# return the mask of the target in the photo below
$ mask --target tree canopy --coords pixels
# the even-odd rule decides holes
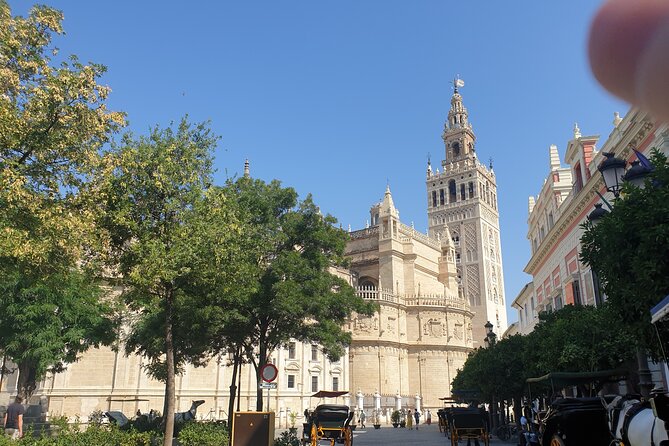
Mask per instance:
[[[669,294],[669,220],[669,164],[665,155],[654,149],[651,158],[654,168],[646,182],[646,188],[638,188],[628,184],[624,185],[621,197],[614,202],[613,209],[595,226],[587,222],[582,240],[581,259],[596,271],[606,296],[606,304],[611,308],[617,319],[617,323],[623,325],[632,336],[635,343],[653,355],[657,359],[663,356],[654,328],[650,323],[650,309]],[[665,344],[669,338],[669,329],[664,325],[659,325]]]
[[[309,195],[300,202],[293,188],[283,188],[277,180],[268,183],[245,177],[227,183],[226,192],[231,199],[236,201],[242,215],[246,243],[243,250],[244,270],[250,285],[247,292],[238,296],[235,313],[234,333],[227,332],[221,337],[234,343],[241,343],[246,356],[254,366],[257,374],[275,349],[292,339],[319,344],[330,359],[339,358],[352,338],[341,326],[354,312],[372,314],[374,307],[359,297],[345,279],[335,274],[333,268],[344,265],[344,250],[348,236],[344,231],[335,227],[336,220],[330,215],[323,216]],[[262,408],[262,398],[259,390],[257,402],[258,411]]]
[[[98,166],[101,147],[125,121],[122,113],[108,111],[104,103],[111,89],[97,83],[105,69],[102,65],[81,63],[74,56],[54,67],[50,56],[57,51],[50,46],[53,36],[62,33],[62,13],[46,6],[33,6],[28,17],[13,17],[7,2],[0,2],[0,285],[3,310],[0,314],[0,349],[19,365],[19,393],[28,397],[48,369],[58,370],[90,346],[109,341],[110,306],[100,301],[96,278],[85,267],[94,249],[94,216],[91,210],[90,178]]]
[[[493,396],[504,399],[518,398],[523,395],[527,378],[541,376],[551,372],[575,372],[596,371],[626,367],[634,357],[634,347],[630,336],[622,326],[614,324],[615,320],[608,309],[599,307],[567,305],[560,310],[540,313],[539,321],[531,333],[524,336],[516,335],[503,339],[486,349],[480,348],[471,353],[462,369],[458,372],[452,384],[454,390],[478,390],[488,402]]]
[[[239,231],[234,212],[227,204],[226,197],[211,187],[211,156],[217,140],[206,124],[192,126],[185,117],[175,128],[153,129],[148,137],[134,138],[127,134],[122,143],[108,154],[106,174],[101,179],[100,191],[103,197],[100,227],[106,231],[110,248],[109,266],[125,287],[122,296],[132,313],[126,340],[126,351],[137,353],[148,359],[147,371],[165,383],[165,445],[171,445],[174,417],[175,376],[186,363],[202,365],[210,358],[212,319],[222,310],[212,298],[213,290],[222,291],[235,285],[231,279],[232,263],[239,254],[233,242]]]

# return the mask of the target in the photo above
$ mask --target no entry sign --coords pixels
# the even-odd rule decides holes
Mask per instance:
[[[275,380],[277,378],[278,374],[278,369],[273,364],[269,363],[264,365],[261,369],[261,379],[266,382],[271,382]]]

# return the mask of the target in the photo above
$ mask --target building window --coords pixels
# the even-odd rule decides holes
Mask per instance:
[[[295,359],[296,357],[296,343],[294,342],[290,342],[288,345],[288,355],[289,359]]]
[[[602,305],[603,304],[603,300],[601,291],[600,282],[597,275],[594,270],[591,270],[591,274],[593,285],[595,304],[598,307]]]
[[[574,280],[572,283],[573,296],[575,305],[582,305],[580,286],[579,280]]]
[[[339,389],[339,377],[333,377],[332,380],[332,390],[334,391],[338,391]]]
[[[317,392],[319,391],[318,380],[318,376],[312,376],[311,379],[311,391],[313,392]]]
[[[563,307],[562,296],[560,295],[555,298],[555,308],[556,310],[560,310]]]
[[[436,191],[432,191],[432,197],[433,207],[436,207],[437,205],[437,195]]]
[[[291,374],[290,373],[287,377],[287,388],[290,389],[294,389],[295,387],[295,375]]]
[[[461,261],[461,257],[460,253],[456,253],[456,264],[459,264]]]
[[[473,182],[469,182],[468,187],[469,185],[469,198],[474,198],[475,194],[474,193],[474,184]]]
[[[445,203],[445,197],[444,190],[442,189],[440,189],[440,205],[444,205]]]
[[[465,190],[465,186],[466,185],[462,184],[460,186],[460,192],[461,200],[465,201],[464,200],[466,199]]]
[[[535,314],[535,298],[536,297],[532,296],[530,301],[531,305],[531,314],[533,318]]]
[[[314,361],[318,361],[318,348],[316,345],[312,345],[311,348],[311,360]]]
[[[457,190],[455,182],[455,180],[450,180],[448,184],[449,194],[449,203],[453,203],[457,201]]]

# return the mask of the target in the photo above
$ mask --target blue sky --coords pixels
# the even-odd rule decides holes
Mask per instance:
[[[381,199],[388,181],[402,220],[425,232],[427,225],[425,174],[428,152],[436,165],[445,157],[441,135],[450,104],[452,78],[458,73],[466,84],[461,93],[477,138],[477,153],[484,163],[492,158],[497,177],[506,297],[509,304],[530,278],[522,271],[531,254],[527,240],[527,198],[538,193],[549,168],[548,145],[557,144],[562,158],[575,121],[584,135],[601,134],[604,141],[611,130],[614,110],[624,114],[629,106],[609,96],[593,79],[586,60],[587,28],[600,0],[535,1],[367,0],[313,1],[218,1],[124,0],[106,1],[44,0],[64,12],[66,36],[56,40],[62,54],[77,54],[82,61],[92,61],[109,66],[103,82],[112,87],[109,108],[127,112],[133,133],[145,134],[152,125],[166,126],[188,113],[192,121],[208,120],[221,139],[216,155],[218,182],[242,172],[245,157],[250,159],[252,175],[267,180],[277,178],[304,196],[310,192],[323,211],[336,216],[345,227],[364,228],[370,206]],[[9,0],[14,14],[25,15],[32,1]],[[516,320],[515,311],[509,311],[510,322]]]

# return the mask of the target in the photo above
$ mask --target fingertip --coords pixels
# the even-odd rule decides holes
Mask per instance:
[[[637,81],[637,74],[640,62],[658,29],[669,19],[669,2],[662,0],[609,0],[599,9],[592,22],[588,42],[588,52],[592,71],[597,80],[610,92],[634,104],[639,104]]]

